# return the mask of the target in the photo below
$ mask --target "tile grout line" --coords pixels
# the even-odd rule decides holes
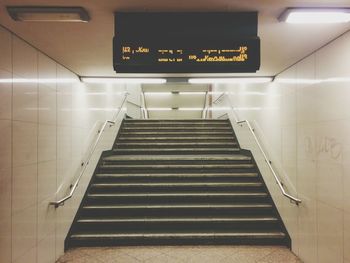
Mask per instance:
[[[55,110],[55,121],[56,139],[55,137],[56,145],[55,151],[56,155],[56,157],[55,164],[56,162],[55,173],[55,182],[56,180],[55,187],[55,200],[57,200],[57,189],[58,185],[57,181],[58,171],[58,139],[57,120],[57,110],[57,82],[56,80],[55,87],[55,103],[56,101]],[[57,210],[55,207],[55,223],[54,221],[55,229],[55,253],[55,257],[54,255],[55,260],[58,260],[57,245],[57,218],[58,218],[57,214]],[[55,77],[57,81],[57,63],[55,63]]]
[[[295,162],[295,175],[296,173],[295,180],[295,185],[297,197],[300,199],[303,198],[300,196],[299,189],[299,182],[298,177],[299,179],[299,172],[298,174],[299,168],[299,160],[298,156],[299,148],[299,139],[298,135],[299,125],[297,120],[298,118],[298,85],[294,84],[293,88],[294,86],[295,106],[295,121],[296,119],[295,128],[295,139],[296,147],[295,151],[296,155]],[[298,247],[298,251],[297,255],[300,255],[300,233],[299,235],[300,229],[300,207],[298,207],[297,212],[297,234],[296,232],[297,237]],[[297,69],[296,67],[294,74],[294,78],[296,79],[297,75]]]
[[[315,212],[316,216],[315,220],[316,225],[316,229],[317,233],[315,233],[316,237],[316,257],[317,263],[319,260],[319,240],[318,242],[319,234],[319,221],[318,217],[319,207],[318,193],[317,180],[318,171],[319,165],[318,167],[318,162],[317,158],[315,158],[316,162],[316,177],[315,179],[316,183],[315,185],[316,189],[315,194],[316,194],[314,198],[315,198],[316,211]],[[316,54],[314,57],[314,72],[313,76],[315,80],[317,76],[316,71]]]
[[[13,81],[11,84],[11,192],[11,207],[10,211],[11,217],[11,232],[10,230],[11,234],[10,259],[12,263],[13,260],[13,217],[12,213],[13,207],[13,186],[14,182],[13,173]],[[12,80],[13,78],[13,36],[12,34],[10,35],[11,49],[11,74]]]
[[[39,149],[39,85],[37,82],[36,86],[37,94],[37,141],[36,145],[37,149],[37,158],[36,167],[37,165],[36,178],[37,182],[36,183],[37,196],[36,209],[36,262],[38,262],[39,239],[39,208],[38,210],[39,202],[39,153],[38,155]],[[39,55],[37,51],[36,52],[37,66],[37,70],[36,74],[38,80],[39,76]]]

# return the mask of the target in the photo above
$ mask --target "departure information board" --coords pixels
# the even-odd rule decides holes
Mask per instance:
[[[260,41],[257,35],[257,13],[186,13],[182,14],[172,13],[117,13],[116,18],[116,35],[114,39],[114,67],[117,73],[216,73],[239,72],[255,72],[260,67]]]

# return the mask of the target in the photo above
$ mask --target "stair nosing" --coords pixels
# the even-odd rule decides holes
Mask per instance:
[[[111,177],[109,178],[118,177],[128,177],[132,176],[139,177],[184,177],[182,178],[190,177],[188,178],[195,177],[206,177],[204,178],[227,176],[228,178],[233,177],[258,177],[258,173],[208,173],[204,174],[200,173],[196,174],[197,173],[183,173],[175,174],[177,173],[167,174],[162,173],[148,174],[150,173],[142,174],[133,173],[129,174],[117,174],[109,173],[107,174],[99,173],[95,175],[98,177]]]
[[[241,205],[236,204],[232,205],[212,204],[203,204],[191,205],[188,204],[184,205],[87,205],[83,206],[83,209],[162,209],[160,208],[167,209],[189,208],[215,208],[213,209],[222,208],[272,208],[272,204],[239,204]]]
[[[250,221],[267,222],[271,221],[274,222],[278,221],[278,217],[201,217],[185,218],[181,217],[177,218],[154,218],[145,217],[141,218],[123,218],[115,219],[107,218],[109,219],[97,218],[79,219],[78,222],[81,223],[92,223],[99,222],[103,223],[124,222],[207,222],[205,221],[211,222],[215,221],[236,222],[245,222]]]
[[[182,196],[180,197],[189,196],[206,196],[204,197],[213,196],[219,196],[217,197],[223,196],[227,197],[228,196],[233,196],[237,197],[242,196],[261,196],[268,197],[267,193],[263,192],[249,192],[231,193],[233,192],[227,193],[185,193],[187,192],[181,193],[182,192],[178,193],[132,193],[124,194],[120,193],[116,194],[98,194],[94,193],[94,194],[89,193],[87,197],[165,197],[172,196],[170,197]]]
[[[262,237],[269,238],[267,237],[274,238],[283,238],[286,236],[284,232],[276,231],[274,232],[227,232],[223,233],[217,232],[206,232],[200,233],[196,232],[176,233],[132,233],[124,234],[126,233],[120,234],[109,233],[97,234],[75,234],[71,235],[71,238],[89,238],[100,237],[98,238],[104,237],[108,238],[117,237],[173,237],[171,238],[178,237],[246,237]]]
[[[145,187],[152,186],[164,186],[168,187],[189,186],[213,186],[217,187],[224,186],[262,186],[264,185],[260,182],[237,182],[217,183],[209,183],[211,182],[197,183],[192,182],[186,183],[171,183],[165,182],[167,183],[95,183],[91,185],[94,187],[107,187],[124,186],[122,187],[129,186],[141,186]]]
[[[179,161],[183,160],[206,161],[211,161],[209,160],[221,161],[234,160],[232,161],[241,160],[252,160],[252,158],[248,156],[240,155],[217,156],[206,156],[190,155],[186,156],[172,155],[166,155],[168,156],[160,155],[154,155],[150,156],[140,155],[128,155],[126,156],[115,155],[111,156],[105,157],[102,159],[105,161],[134,161],[155,160],[168,161],[166,160],[172,161],[174,160]]]

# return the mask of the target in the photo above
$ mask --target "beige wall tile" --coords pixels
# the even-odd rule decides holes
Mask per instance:
[[[36,251],[37,233],[37,206],[32,206],[20,212],[13,214],[12,221],[12,261],[24,262],[24,257],[32,248]],[[30,253],[31,257],[27,258],[28,262],[36,262],[36,260],[30,261],[35,257]]]
[[[56,195],[56,180],[57,164],[57,160],[53,160],[51,161],[42,162],[38,163],[38,202],[41,202],[49,198],[54,199]]]
[[[341,210],[332,207],[322,203],[318,201],[317,206],[317,225],[318,237],[317,241],[318,251],[318,263],[339,262],[339,263],[343,262],[343,245],[343,215]]]
[[[11,146],[12,138],[12,122],[9,120],[0,120],[0,146],[1,144],[0,151],[0,169],[11,167],[12,163],[12,144]]]
[[[0,58],[1,56],[0,65],[0,69],[12,72],[12,34],[7,30],[0,26]]]
[[[38,203],[38,232],[37,234],[38,238],[38,242],[42,242],[41,241],[46,239],[47,238],[55,232],[56,220],[56,210],[54,206],[49,206],[49,202],[55,200],[50,198],[42,202]]]
[[[36,123],[38,120],[38,83],[22,82],[24,83],[13,83],[13,120],[31,122]]]
[[[49,87],[45,86],[47,85],[39,84],[38,93],[38,107],[39,115],[38,120],[40,124],[55,125],[56,125],[57,113],[57,101],[56,88]]]
[[[17,121],[13,121],[13,152],[12,151],[13,157],[13,165],[14,167],[26,165],[33,164],[37,163],[37,144],[38,128],[37,124],[33,123],[21,122]]]
[[[5,81],[7,82],[2,82],[0,81],[0,119],[12,120],[12,83],[7,81],[12,79],[12,73],[0,69],[0,80],[7,80]]]
[[[33,206],[37,204],[37,181],[38,177],[37,164],[28,165],[16,167],[13,168],[13,178],[12,201],[12,209],[13,213],[17,213],[23,210]]]
[[[27,43],[15,36],[13,36],[13,45],[12,49],[13,55],[13,71],[14,75],[24,78],[36,79],[38,76],[37,68],[38,64],[37,60],[38,56],[38,51]]]
[[[38,243],[37,251],[38,257],[37,263],[52,263],[56,261],[55,252],[55,232],[50,233],[48,236]]]
[[[56,142],[57,138],[56,133],[56,126],[54,125],[39,124],[38,129],[38,162],[40,162],[51,161],[56,160],[56,155],[57,151]]]
[[[0,231],[0,262],[8,263],[11,262],[11,218],[12,220],[11,213],[11,198],[12,174],[11,167],[8,168],[0,169],[0,226],[1,224]]]

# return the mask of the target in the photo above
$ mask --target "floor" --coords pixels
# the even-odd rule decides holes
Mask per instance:
[[[290,250],[284,247],[274,246],[182,246],[178,247],[164,246],[159,247],[123,247],[101,248],[79,248],[70,250],[60,258],[58,259],[57,263],[66,263],[70,262],[79,263],[131,263],[137,263],[141,262],[150,263],[162,263],[166,262],[177,263],[184,262],[197,263],[214,263],[218,262],[223,263],[299,263],[303,262],[297,258]]]

